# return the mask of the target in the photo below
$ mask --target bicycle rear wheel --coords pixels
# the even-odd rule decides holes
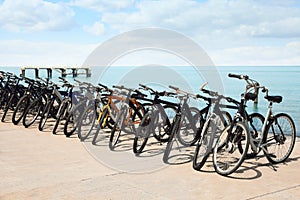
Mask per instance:
[[[225,176],[229,175],[237,170],[244,160],[245,157],[248,150],[249,144],[249,134],[246,129],[245,125],[239,122],[234,122],[234,124],[229,126],[224,129],[216,144],[214,148],[213,157],[214,168],[218,174]],[[243,151],[241,153],[238,149],[238,146],[242,146]]]
[[[268,151],[265,154],[267,158],[270,162],[275,164],[283,162],[289,157],[294,147],[295,143],[296,132],[295,125],[291,117],[285,113],[281,113],[274,116],[274,121],[271,122],[267,128],[265,133],[264,135],[263,144],[267,145],[263,147]]]

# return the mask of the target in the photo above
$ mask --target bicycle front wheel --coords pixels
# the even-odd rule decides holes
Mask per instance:
[[[27,128],[32,125],[41,113],[41,110],[43,110],[44,105],[41,99],[36,99],[29,105],[25,112],[23,119],[23,125],[26,129]]]
[[[52,133],[55,134],[57,133],[57,129],[61,121],[66,113],[68,108],[71,103],[72,102],[67,101],[63,101],[60,106],[60,107],[56,116],[56,120],[54,126],[52,130]]]
[[[201,137],[199,140],[199,141],[196,146],[193,162],[193,167],[195,170],[199,170],[202,168],[206,161],[210,153],[211,153],[214,139],[214,135],[215,129],[214,130],[215,125],[211,126],[209,125],[214,123],[210,122],[207,122],[210,123],[206,126],[204,131],[202,131]]]
[[[30,96],[28,95],[26,95],[22,97],[17,104],[13,113],[12,117],[12,121],[14,125],[17,125],[22,119],[25,113],[25,111],[28,106],[30,102]]]
[[[128,111],[126,107],[125,107],[121,109],[116,119],[113,129],[112,128],[109,142],[109,147],[111,150],[115,150],[114,149],[119,140],[119,138],[121,134],[122,129],[124,125],[123,123],[124,123],[125,118],[127,115],[127,111]]]
[[[92,104],[88,106],[82,114],[82,116],[77,120],[79,120],[78,125],[78,137],[79,137],[81,141],[83,141],[89,137],[89,136],[96,126],[97,120],[96,121],[97,116],[97,112],[94,104]]]
[[[64,134],[67,136],[65,137],[70,137],[75,132],[77,128],[82,114],[83,114],[85,107],[85,102],[84,102],[75,106],[73,111],[69,114],[66,120],[66,122],[64,126]]]
[[[254,143],[254,145],[258,145],[259,144],[262,137],[261,131],[263,126],[264,120],[264,116],[258,113],[253,113],[249,115],[249,122],[248,120],[249,127],[249,131]],[[255,158],[259,152],[260,151],[254,150],[253,149],[251,145],[249,145],[248,151],[246,155],[246,159]]]
[[[181,115],[177,115],[177,113],[174,119],[174,123],[173,121],[171,128],[171,133],[168,141],[167,144],[166,148],[164,152],[163,158],[163,162],[168,163],[169,163],[170,152],[171,152],[173,145],[176,139],[175,137],[177,137],[174,135],[178,134],[180,126],[181,119]]]
[[[109,112],[107,107],[105,107],[101,113],[100,111],[99,119],[100,117],[98,124],[97,131],[96,131],[92,141],[93,146],[94,144],[95,146],[98,141],[97,139],[101,129],[105,128],[106,124],[106,120],[107,120],[109,116]]]
[[[265,154],[267,158],[270,162],[275,164],[283,162],[289,157],[294,147],[295,143],[296,132],[295,125],[291,117],[285,113],[281,113],[274,116],[274,121],[271,122],[267,128],[265,133],[264,136],[263,142],[266,146],[265,147],[266,151]]]
[[[176,114],[176,108],[172,106],[166,105],[162,107],[158,107],[158,111],[159,111],[154,117],[152,125],[153,124],[154,127],[153,134],[154,138],[160,142],[166,142],[169,140],[171,127],[171,122],[175,116]]]
[[[152,122],[152,116],[148,111],[143,117],[137,129],[134,140],[133,145],[133,152],[137,154],[141,153],[143,150],[148,140],[148,138],[150,134],[151,127],[153,123]]]
[[[45,125],[47,120],[48,120],[50,114],[50,110],[52,109],[53,102],[49,102],[45,107],[45,108],[42,113],[38,128],[41,131],[43,131]]]
[[[183,111],[182,114],[181,121],[178,134],[177,133],[178,140],[182,145],[186,146],[190,146],[192,145],[198,140],[199,136],[198,134],[197,136],[197,131],[200,126],[199,122],[200,122],[201,115],[199,110],[197,108],[193,107],[189,108],[190,113],[191,111],[192,118],[187,117],[190,115],[184,113],[189,111]]]
[[[237,170],[244,160],[245,157],[248,150],[249,144],[249,134],[244,124],[239,122],[235,122],[224,129],[216,144],[214,148],[213,157],[213,161],[214,167],[217,173],[221,175],[225,176],[229,175]],[[237,150],[242,147],[243,151]]]

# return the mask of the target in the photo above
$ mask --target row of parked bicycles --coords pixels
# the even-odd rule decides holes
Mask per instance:
[[[285,162],[290,155],[295,145],[296,129],[292,118],[286,113],[273,113],[272,108],[274,103],[279,103],[283,100],[281,96],[271,96],[268,89],[246,75],[228,74],[229,77],[242,80],[247,84],[239,100],[220,94],[218,92],[206,89],[207,82],[200,87],[200,94],[195,94],[181,89],[175,86],[169,86],[170,91],[159,91],[149,86],[140,84],[137,89],[129,88],[123,85],[116,85],[111,88],[103,84],[94,85],[90,83],[79,81],[75,79],[73,84],[61,77],[59,83],[55,83],[48,79],[37,78],[33,79],[23,76],[17,76],[8,72],[0,71],[0,107],[2,112],[1,121],[6,121],[9,112],[13,125],[22,124],[27,128],[34,124],[38,125],[38,130],[43,131],[45,127],[51,127],[53,135],[62,130],[67,137],[77,134],[81,141],[92,139],[92,144],[97,144],[100,139],[100,135],[109,132],[109,148],[114,150],[121,141],[120,137],[124,137],[124,133],[134,135],[132,150],[136,155],[144,152],[149,138],[154,138],[160,143],[167,143],[163,155],[163,162],[168,163],[172,149],[179,144],[186,147],[195,145],[195,152],[193,158],[193,168],[200,171],[211,154],[212,156],[214,168],[218,174],[226,176],[236,171],[246,159],[257,157],[260,152],[264,154],[270,163],[275,164]],[[265,94],[264,98],[268,101],[266,114],[254,113],[249,114],[246,109],[248,101],[255,101],[259,90]],[[205,106],[201,108],[190,106],[191,99],[205,102]],[[235,114],[231,115],[228,109],[233,110]]]

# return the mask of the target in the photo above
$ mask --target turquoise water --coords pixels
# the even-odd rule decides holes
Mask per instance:
[[[256,80],[262,85],[266,86],[269,90],[269,95],[279,95],[283,96],[283,102],[279,104],[274,104],[273,109],[274,112],[285,112],[292,116],[296,124],[296,128],[300,127],[300,110],[299,106],[300,92],[300,66],[237,66],[233,67],[225,66],[220,66],[215,69],[211,68],[202,68],[199,70],[192,67],[152,67],[142,68],[142,70],[137,72],[137,67],[112,67],[108,68],[94,67],[92,69],[92,77],[87,78],[84,74],[77,77],[79,80],[91,82],[95,84],[101,82],[110,86],[120,83],[132,87],[137,87],[138,83],[153,84],[157,87],[166,89],[166,85],[172,85],[184,87],[183,82],[187,84],[194,93],[199,93],[198,89],[207,79],[208,73],[212,75],[214,80],[218,80],[218,77],[222,78],[220,83],[224,90],[220,89],[224,95],[230,96],[238,100],[245,87],[245,82],[237,79],[228,78],[228,73],[245,74],[251,78]],[[252,102],[247,103],[250,111],[256,111],[265,114],[267,107],[267,101],[263,99],[264,94],[260,94],[259,102],[256,107]],[[0,70],[9,71],[20,75],[20,67],[0,67]],[[53,80],[58,82],[58,77],[61,74],[57,71],[53,71]],[[34,70],[26,70],[26,75],[30,77],[34,77]],[[46,70],[40,70],[40,77],[47,77]],[[73,77],[68,75],[67,79],[73,82]],[[214,84],[211,78],[207,87]],[[300,136],[299,131],[296,135]]]

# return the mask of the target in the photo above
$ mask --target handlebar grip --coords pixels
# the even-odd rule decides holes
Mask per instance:
[[[230,73],[229,72],[228,77],[242,79],[247,80],[250,78],[246,75],[239,75]]]
[[[137,94],[142,96],[143,97],[148,97],[146,96],[148,95],[144,94],[138,90],[137,89],[133,91],[137,93]]]
[[[121,86],[117,85],[113,85],[112,87],[114,88],[121,89],[119,90],[125,89],[124,85],[119,85]]]
[[[236,100],[229,97],[226,97],[226,99],[230,104],[230,102],[235,104],[239,104],[241,103]]]
[[[76,79],[74,79],[75,82],[80,83],[82,82]]]
[[[143,88],[147,89],[148,87],[146,85],[140,84],[138,85],[141,86]]]
[[[209,90],[203,89],[202,90],[203,92],[209,94],[211,93]]]
[[[196,98],[200,98],[204,100],[209,101],[210,99],[210,98],[202,96],[203,95],[198,94],[197,93]]]
[[[170,88],[174,90],[180,90],[178,89],[180,88],[169,85],[169,89]]]
[[[100,83],[98,83],[99,86],[104,88],[107,89],[108,87],[107,86]]]
[[[243,75],[239,75],[230,73],[229,72],[228,77],[233,78],[243,79],[240,77]]]

